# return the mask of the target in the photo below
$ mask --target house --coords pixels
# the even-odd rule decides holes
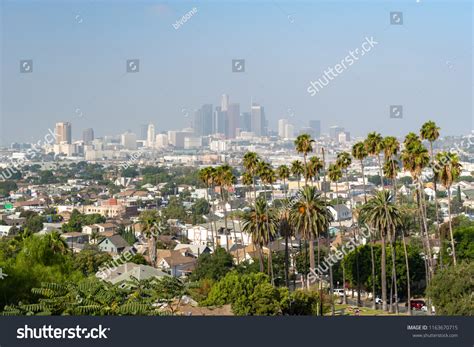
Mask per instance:
[[[197,262],[196,258],[184,255],[186,253],[181,250],[158,250],[157,252],[156,259],[157,267],[161,269],[170,273],[174,277],[179,277],[189,275],[195,268]]]
[[[10,234],[11,230],[14,227],[12,226],[8,226],[0,225],[0,237],[7,236]]]
[[[61,234],[61,236],[64,240],[68,246],[69,248],[73,250],[73,252],[80,252],[89,241],[89,235],[83,233],[77,232],[67,232],[69,233],[65,233]]]
[[[99,250],[105,252],[112,254],[120,254],[130,247],[130,246],[124,238],[118,234],[116,235],[106,237],[101,241],[98,244]]]
[[[197,258],[198,257],[202,254],[208,254],[212,252],[211,248],[207,246],[200,245],[186,244],[177,244],[174,250],[179,250],[184,251],[185,255],[190,256]]]
[[[162,278],[170,275],[160,270],[150,266],[132,263],[126,263],[118,266],[114,268],[109,271],[105,270],[98,271],[96,274],[96,277],[113,284],[124,282],[131,280],[134,278],[138,280],[144,280],[152,278]]]
[[[89,234],[89,235],[93,233],[93,232],[100,233],[109,232],[113,234],[116,230],[117,228],[115,224],[111,223],[103,223],[101,224],[97,224],[86,226],[85,225],[82,229],[83,233]]]
[[[352,213],[350,209],[346,206],[343,204],[338,204],[333,206],[329,206],[329,209],[332,215],[333,215],[334,221],[338,221],[349,220],[352,218]]]

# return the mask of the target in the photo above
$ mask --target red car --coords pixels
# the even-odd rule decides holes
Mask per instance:
[[[410,301],[410,305],[411,309],[418,310],[422,310],[423,307],[426,306],[426,305],[424,301],[425,300],[421,300],[417,299],[418,300],[412,300]]]

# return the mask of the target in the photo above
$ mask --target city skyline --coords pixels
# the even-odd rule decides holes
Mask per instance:
[[[66,120],[75,124],[72,137],[79,138],[81,130],[92,126],[99,137],[133,127],[135,133],[140,134],[139,124],[155,123],[157,130],[185,128],[194,111],[204,104],[219,105],[222,93],[230,94],[232,102],[240,104],[240,112],[251,112],[252,101],[263,105],[271,129],[275,130],[278,119],[291,118],[295,126],[307,126],[310,119],[320,119],[324,129],[332,125],[344,126],[359,137],[374,128],[383,133],[401,135],[409,129],[420,125],[427,117],[438,122],[447,134],[458,135],[472,128],[472,12],[469,2],[432,3],[400,2],[395,5],[373,2],[345,2],[333,4],[327,2],[266,4],[202,3],[190,19],[175,29],[172,24],[195,6],[186,2],[158,7],[152,3],[135,4],[131,2],[82,4],[38,4],[32,1],[2,3],[3,39],[2,73],[1,140],[3,145],[16,141],[34,141],[47,129],[47,125]],[[372,51],[341,71],[339,63],[359,46],[363,47],[367,40],[377,41]],[[308,84],[325,75],[329,83],[313,97],[307,92]],[[403,25],[390,25],[390,13],[393,9],[404,13]],[[127,16],[127,25],[116,26],[122,16]],[[396,109],[396,117],[391,117],[391,109]],[[341,12],[341,5],[349,10]],[[243,22],[253,23],[242,27]]]

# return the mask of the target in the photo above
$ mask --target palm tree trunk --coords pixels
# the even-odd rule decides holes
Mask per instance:
[[[257,249],[258,254],[259,258],[259,262],[260,272],[264,273],[264,265],[263,256],[262,247],[258,244],[254,244],[256,249]]]
[[[410,315],[412,314],[411,309],[411,302],[410,304],[411,298],[411,284],[410,279],[409,262],[405,237],[404,232],[402,229],[402,238],[404,250],[407,278],[407,314]]]
[[[452,226],[451,207],[451,188],[449,185],[448,190],[448,219],[449,227],[451,242],[452,253],[453,259],[453,263],[455,267],[457,265],[457,261],[456,256],[454,239],[453,234]]]
[[[223,203],[224,221],[225,230],[224,231],[226,239],[226,249],[228,253],[229,251],[229,242],[228,233],[227,214],[226,203],[223,192],[223,186],[220,187],[221,191],[221,199]]]
[[[394,246],[394,242],[393,241],[391,245],[392,251],[392,262],[393,280],[393,284],[395,300],[395,313],[397,314],[399,313],[398,300],[398,292],[397,283],[396,264],[396,250]]]
[[[382,247],[381,258],[381,283],[382,289],[381,287],[382,295],[382,309],[383,311],[387,311],[387,293],[386,272],[386,241],[385,239],[386,237],[383,230],[381,230]]]
[[[434,195],[435,195],[434,199],[435,205],[436,221],[437,229],[437,233],[436,237],[440,240],[440,248],[441,248],[439,252],[439,265],[441,269],[443,267],[442,252],[442,247],[440,231],[439,214],[438,204],[437,189],[437,185],[436,176],[434,173],[434,168],[433,170],[433,181]],[[430,153],[432,164],[434,161],[433,144],[434,143],[430,141]]]
[[[214,232],[212,226],[212,222],[210,216],[210,214],[208,214],[209,222],[209,228],[211,231],[212,243],[213,249],[215,252],[215,245]],[[206,193],[206,199],[209,205],[210,205],[209,196],[209,186],[207,186]],[[206,243],[207,245],[207,241],[206,239]]]
[[[333,277],[332,262],[329,266],[330,287],[330,296],[329,296],[331,300],[331,315],[334,316],[335,314],[335,303],[334,296],[333,281]]]
[[[361,162],[361,170],[363,182],[364,198],[364,202],[367,203],[366,185],[365,180],[364,167],[363,163],[363,159],[359,162]]]
[[[371,256],[371,260],[372,280],[372,298],[373,304],[372,302],[372,307],[375,311],[376,307],[376,303],[375,290],[375,262],[374,251],[373,246],[375,242],[374,236],[371,236],[372,239],[370,244]]]
[[[420,209],[422,221],[423,222],[424,234],[425,241],[427,254],[426,254],[429,273],[428,274],[428,280],[431,280],[433,270],[432,263],[431,247],[429,237],[429,233],[427,225],[427,219],[425,213],[424,200],[424,190],[423,192],[421,181],[419,183],[419,187]]]

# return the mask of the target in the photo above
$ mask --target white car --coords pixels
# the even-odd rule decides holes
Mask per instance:
[[[342,289],[334,289],[333,291],[334,295],[336,295],[340,297],[343,297],[344,295],[344,290]]]
[[[382,299],[381,299],[378,297],[375,298],[375,303],[378,304],[382,304]]]

